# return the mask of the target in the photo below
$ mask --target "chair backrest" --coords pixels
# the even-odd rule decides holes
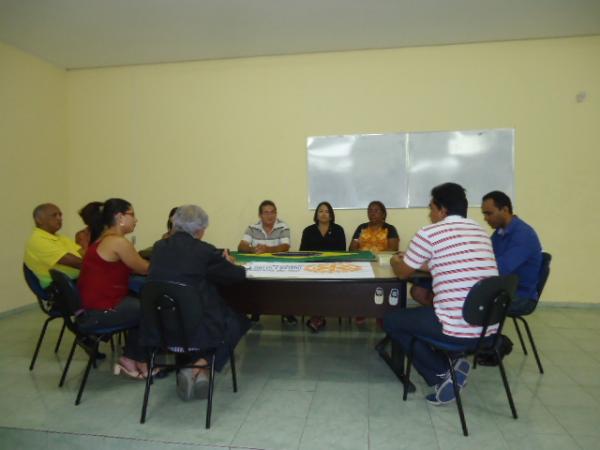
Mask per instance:
[[[26,283],[35,296],[39,299],[47,301],[51,299],[50,291],[46,291],[41,285],[36,275],[23,263],[23,272]]]
[[[552,255],[546,252],[542,252],[542,262],[539,275],[537,287],[538,299],[540,298],[545,286],[549,276],[550,272],[550,264],[552,259]]]
[[[142,316],[141,323],[141,329],[142,343],[147,346],[166,348],[167,347],[179,347],[188,352],[190,347],[190,330],[187,322],[182,304],[194,302],[201,303],[197,289],[184,283],[165,281],[148,281],[143,287],[141,293]]]
[[[53,303],[54,302],[55,292],[52,285],[46,289],[42,287],[38,278],[24,263],[22,266],[24,278],[29,288],[36,297],[39,306],[45,314],[49,314]]]
[[[72,280],[67,275],[60,271],[53,269],[49,271],[57,290],[57,294],[55,297],[55,306],[60,312],[68,328],[74,333],[78,333],[78,327],[76,326],[73,318],[79,313],[82,307],[82,303],[77,289]]]
[[[473,285],[466,298],[463,307],[463,316],[466,321],[471,324],[483,327],[482,336],[485,336],[488,326],[498,323],[499,326],[497,335],[501,333],[502,328],[510,302],[516,291],[518,283],[518,278],[515,274],[506,276],[495,276],[480,281]]]

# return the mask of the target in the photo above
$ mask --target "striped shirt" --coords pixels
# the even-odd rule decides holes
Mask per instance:
[[[446,217],[443,221],[424,227],[414,236],[404,257],[404,262],[412,268],[417,269],[427,264],[432,276],[432,286],[434,294],[433,302],[436,315],[442,325],[443,334],[460,338],[478,338],[483,328],[468,324],[464,319],[462,313],[464,301],[470,289],[476,282],[489,277],[499,275],[491,242],[485,230],[476,222],[470,219],[454,215]],[[496,332],[497,324],[488,328],[486,336]]]
[[[248,242],[252,247],[256,247],[258,245],[264,245],[272,247],[284,244],[290,245],[290,230],[287,224],[281,221],[277,220],[274,225],[270,235],[268,235],[264,229],[261,221],[249,226],[246,230],[242,239],[244,241]]]

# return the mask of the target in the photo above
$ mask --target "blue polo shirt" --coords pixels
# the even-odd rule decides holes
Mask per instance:
[[[519,282],[517,290],[517,297],[538,300],[537,286],[542,260],[542,248],[538,236],[532,227],[514,215],[508,227],[495,230],[491,238],[494,251],[500,275],[518,274]]]

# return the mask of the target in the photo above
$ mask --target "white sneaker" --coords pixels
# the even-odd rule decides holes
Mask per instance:
[[[458,386],[460,390],[466,386],[471,367],[470,362],[465,358],[459,358],[454,362],[453,367],[454,368]]]

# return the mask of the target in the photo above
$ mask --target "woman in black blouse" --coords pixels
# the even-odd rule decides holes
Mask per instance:
[[[306,227],[303,231],[300,247],[300,251],[345,251],[346,247],[346,240],[344,231],[342,227],[335,223],[335,215],[332,206],[327,202],[321,202],[315,210],[313,219],[315,224]],[[307,322],[307,326],[316,333],[325,326],[325,318],[321,316],[313,316]]]

